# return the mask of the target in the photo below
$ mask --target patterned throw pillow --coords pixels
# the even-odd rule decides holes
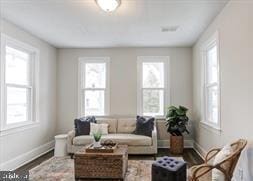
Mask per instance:
[[[152,137],[152,131],[154,127],[154,120],[156,120],[152,117],[150,118],[146,118],[141,116],[137,116],[136,123],[136,128],[134,132],[132,133],[138,135],[142,135]]]
[[[103,135],[107,135],[108,133],[108,127],[109,125],[105,123],[95,124],[97,123],[91,123],[90,126],[90,135],[94,135],[92,134],[95,133],[99,132]]]
[[[74,120],[75,130],[75,136],[85,135],[89,135],[90,133],[90,123],[96,123],[96,120],[94,116],[90,117],[86,117],[85,119],[85,117],[77,119]]]

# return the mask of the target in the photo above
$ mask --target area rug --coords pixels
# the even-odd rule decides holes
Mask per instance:
[[[74,160],[69,158],[70,157],[53,157],[34,168],[29,171],[30,175],[30,180],[35,181],[74,181]],[[129,160],[128,163],[128,172],[127,170],[125,181],[150,181],[151,179],[151,166],[154,161],[150,160]],[[181,159],[183,158],[179,158],[177,159]]]

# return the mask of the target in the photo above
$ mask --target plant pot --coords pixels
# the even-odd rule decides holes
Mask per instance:
[[[93,146],[95,148],[100,148],[101,146],[101,145],[100,141],[94,141]]]
[[[173,154],[181,154],[183,153],[184,145],[184,137],[182,136],[172,136],[171,134],[170,139],[170,152]]]

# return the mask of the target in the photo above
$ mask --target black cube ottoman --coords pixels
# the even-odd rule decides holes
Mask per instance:
[[[180,161],[172,157],[165,156],[161,158],[160,158],[154,163],[152,165],[152,181],[186,181],[186,162],[182,161]]]

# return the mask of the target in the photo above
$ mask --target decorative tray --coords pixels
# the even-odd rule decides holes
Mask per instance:
[[[101,143],[101,147],[94,147],[93,143],[92,145],[91,143],[90,145],[86,147],[85,151],[87,152],[85,153],[113,153],[116,148],[117,148],[117,144],[115,143],[110,145],[102,144]]]

